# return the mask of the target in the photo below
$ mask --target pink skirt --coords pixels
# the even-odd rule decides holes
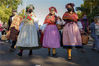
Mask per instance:
[[[57,25],[48,25],[45,29],[43,40],[43,47],[48,48],[59,48],[60,46],[60,37],[59,32],[56,26]]]
[[[78,27],[76,23],[74,22],[70,23],[68,23],[64,26],[63,31],[63,47],[66,48],[78,47],[82,47],[82,44],[80,32]]]

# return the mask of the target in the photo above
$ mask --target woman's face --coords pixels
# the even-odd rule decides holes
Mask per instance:
[[[53,16],[55,13],[55,9],[53,7],[50,12]]]
[[[68,5],[68,9],[67,7],[68,12],[69,12],[73,11],[73,7],[72,9],[71,5]]]

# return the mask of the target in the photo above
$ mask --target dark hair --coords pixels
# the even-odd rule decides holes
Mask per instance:
[[[30,11],[29,10],[29,7],[26,7],[26,12]]]
[[[33,12],[34,8],[35,9],[33,5],[31,3],[30,5],[26,7],[26,12],[30,12],[29,13]],[[30,8],[31,7],[33,8]]]
[[[73,9],[75,5],[73,4],[75,3],[69,3],[65,5],[65,8],[68,8],[68,5],[70,5]]]

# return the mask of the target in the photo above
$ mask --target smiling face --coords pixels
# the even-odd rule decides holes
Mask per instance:
[[[53,8],[51,8],[50,12],[53,16],[55,13],[55,9]]]

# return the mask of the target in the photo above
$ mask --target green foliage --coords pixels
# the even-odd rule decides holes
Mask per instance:
[[[24,9],[18,14],[23,17],[24,17],[25,9]]]
[[[8,22],[8,20],[10,16],[12,13],[12,9],[15,9],[15,11],[20,3],[21,5],[22,0],[0,0],[0,20],[3,22]]]
[[[85,14],[88,16],[89,22],[91,22],[93,20],[94,16],[99,15],[99,0],[83,0],[84,2],[85,3],[80,6],[82,7],[77,7],[78,12],[79,10],[83,13],[81,13],[82,15]]]
[[[81,11],[77,11],[77,16],[78,14],[79,20],[82,16],[82,12]]]

